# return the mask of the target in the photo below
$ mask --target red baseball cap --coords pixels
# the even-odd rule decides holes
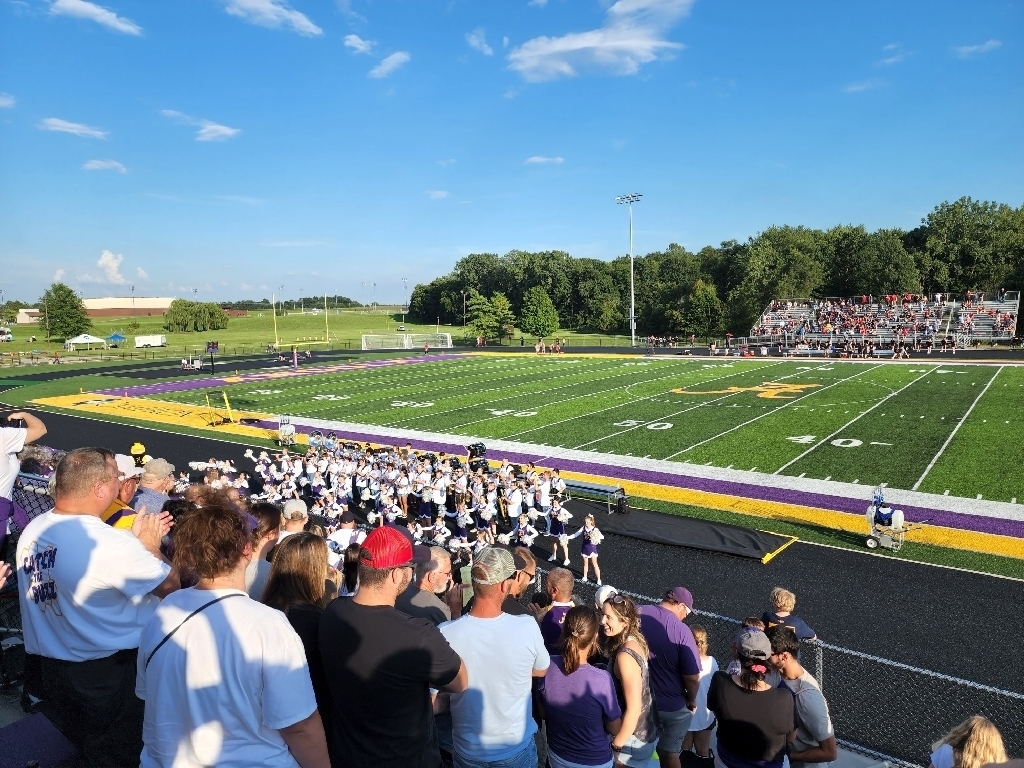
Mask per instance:
[[[428,547],[413,544],[411,537],[406,530],[390,526],[383,526],[374,529],[362,543],[361,547],[370,557],[360,557],[361,562],[375,569],[387,569],[430,561],[430,551]]]

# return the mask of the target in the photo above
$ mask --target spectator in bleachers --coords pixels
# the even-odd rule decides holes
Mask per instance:
[[[0,591],[6,586],[7,582],[14,572],[10,565],[5,562],[0,562]]]
[[[154,458],[145,464],[143,473],[139,479],[139,486],[130,504],[132,508],[137,510],[143,506],[149,511],[159,510],[170,497],[169,494],[173,488],[175,467],[164,459]]]
[[[328,568],[326,540],[310,532],[303,532],[288,538],[276,548],[270,573],[261,601],[266,605],[283,612],[300,639],[305,653],[317,706],[323,722],[331,723],[331,700],[325,677],[319,645],[319,624],[324,608],[337,592],[338,573]]]
[[[28,517],[21,508],[16,506],[12,499],[12,493],[21,465],[18,455],[26,446],[46,434],[46,428],[42,421],[31,414],[24,412],[15,412],[7,415],[8,425],[0,427],[0,548],[3,544],[8,530],[8,521],[13,518],[22,529],[28,524]],[[26,422],[24,427],[11,425],[10,420]]]
[[[143,704],[135,694],[135,677],[140,635],[162,599],[180,587],[178,572],[160,552],[161,540],[169,528],[170,515],[155,513],[136,516],[131,532],[112,529],[101,518],[122,487],[121,474],[112,452],[99,448],[79,448],[68,453],[57,466],[54,481],[55,508],[33,519],[20,536],[17,553],[19,598],[26,651],[42,657],[42,684],[52,708],[50,717],[76,747],[89,766],[138,766],[142,743]]]
[[[352,598],[332,601],[321,618],[319,641],[334,712],[332,732],[333,754],[348,768],[438,768],[440,757],[432,716],[429,687],[455,693],[466,690],[468,678],[465,665],[438,629],[425,620],[410,617],[394,608],[396,598],[409,586],[415,564],[429,559],[429,549],[413,545],[402,530],[387,525],[375,529],[362,544],[358,568],[359,589]]]
[[[430,559],[424,563],[417,564],[414,579],[406,590],[397,598],[395,608],[415,618],[423,618],[438,626],[461,614],[462,602],[462,585],[453,586],[451,556],[444,548],[437,546],[430,546]]]
[[[515,587],[517,569],[511,551],[494,547],[485,547],[475,557],[471,572],[474,592],[473,606],[468,614],[441,626],[441,631],[464,662],[468,671],[469,685],[463,692],[453,692],[450,698],[454,748],[454,765],[458,768],[536,768],[538,759],[534,736],[538,726],[530,714],[532,679],[546,675],[550,660],[537,624],[531,617],[506,615],[502,610],[502,603]]]
[[[136,465],[133,457],[123,454],[116,454],[115,458],[119,473],[119,485],[117,494],[101,518],[112,527],[123,530],[131,529],[135,515],[135,510],[130,506],[139,484],[139,480],[145,469]]]
[[[330,765],[324,732],[301,640],[281,613],[250,599],[245,592],[245,570],[253,554],[249,518],[231,507],[213,506],[184,515],[175,536],[175,562],[182,571],[196,574],[198,583],[165,599],[142,632],[136,693],[146,702],[142,768],[189,766],[300,766],[304,768],[326,768]]]
[[[568,612],[563,623],[559,654],[552,656],[548,673],[538,681],[537,688],[541,702],[541,713],[546,725],[549,768],[573,768],[578,765],[610,768],[615,760],[607,736],[617,734],[621,725],[622,712],[615,693],[614,681],[608,672],[590,665],[587,660],[596,652],[599,640],[600,614],[589,606],[578,606]]]
[[[782,684],[792,692],[795,706],[796,728],[795,736],[789,743],[789,760],[792,768],[805,768],[816,765],[825,768],[838,757],[838,748],[826,700],[815,678],[806,671],[798,660],[800,643],[791,627],[777,625],[768,629],[766,634],[771,644],[771,665],[780,675]]]
[[[631,599],[621,594],[616,594],[604,602],[601,624],[604,632],[603,653],[610,661],[618,701],[623,713],[620,727],[611,744],[618,766],[646,766],[657,746],[661,728],[651,688],[649,666],[649,654],[646,641],[640,629],[640,615]]]
[[[716,765],[720,762],[726,768],[749,768],[752,764],[765,768],[783,768],[788,736],[795,728],[793,696],[789,691],[775,688],[764,680],[769,668],[772,651],[770,642],[764,632],[751,628],[738,635],[736,650],[740,667],[739,674],[730,675],[726,672],[718,672],[713,676],[708,693],[708,706],[718,720]]]
[[[279,543],[289,536],[303,531],[309,519],[307,503],[300,499],[290,499],[284,505],[282,516],[282,522],[283,526],[279,536]]]
[[[710,746],[711,733],[715,725],[715,716],[707,709],[707,695],[712,677],[719,669],[717,660],[710,654],[708,633],[706,628],[698,624],[692,624],[691,629],[700,657],[701,668],[696,708],[691,719],[688,732],[683,745],[683,752],[692,750],[699,756],[705,758],[711,757]]]
[[[984,716],[974,715],[955,727],[932,746],[929,768],[977,768],[990,763],[1003,763],[1008,760],[1001,735],[994,725]]]
[[[772,610],[766,610],[761,617],[765,630],[778,625],[789,627],[793,630],[800,641],[818,639],[815,631],[802,619],[793,613],[796,606],[796,597],[794,593],[781,587],[776,587],[771,592],[770,599],[772,606]]]
[[[561,630],[565,615],[574,605],[572,594],[574,583],[573,573],[565,568],[558,567],[551,570],[548,574],[546,580],[546,590],[552,599],[550,605],[540,618],[540,628],[544,641],[545,646],[549,654],[558,653],[560,646]]]
[[[282,517],[280,508],[267,502],[261,502],[250,505],[249,512],[256,520],[257,524],[253,534],[253,557],[246,571],[246,588],[250,597],[255,600],[261,600],[271,569],[270,554],[278,542],[279,532]]]
[[[679,768],[682,743],[688,731],[692,714],[695,710],[701,670],[700,655],[690,628],[683,622],[693,609],[692,594],[684,587],[679,586],[667,591],[659,605],[646,605],[639,608],[641,630],[648,646],[651,686],[663,729],[656,749],[660,763],[667,768]]]

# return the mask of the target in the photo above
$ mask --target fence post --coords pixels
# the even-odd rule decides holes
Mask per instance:
[[[819,687],[824,693],[823,648],[821,644],[815,644],[816,670],[815,676]]]

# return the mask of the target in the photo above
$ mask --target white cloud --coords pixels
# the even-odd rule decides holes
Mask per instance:
[[[53,282],[58,282],[62,279],[66,272],[66,270],[62,268],[58,268],[54,274],[53,278]]]
[[[376,43],[376,41],[362,39],[357,34],[349,34],[344,39],[344,46],[352,49],[354,53],[365,54],[370,54],[373,47]]]
[[[542,8],[546,6],[548,0],[529,0],[528,5]]]
[[[222,141],[233,137],[240,133],[241,129],[233,128],[204,119],[192,117],[176,110],[164,109],[161,114],[180,123],[200,127],[195,136],[197,141]]]
[[[882,66],[890,66],[898,63],[904,60],[910,53],[904,50],[902,43],[893,43],[883,46],[882,51],[889,54],[877,63]]]
[[[149,276],[142,267],[137,267],[137,277],[141,280],[145,280],[143,281],[149,280]]]
[[[855,93],[870,90],[877,88],[887,86],[886,82],[877,78],[872,78],[870,79],[856,82],[848,84],[843,90],[847,93]]]
[[[607,9],[604,25],[599,29],[556,37],[539,36],[510,51],[508,56],[509,68],[518,72],[527,81],[536,82],[576,76],[585,70],[605,71],[618,75],[636,74],[642,65],[660,58],[667,58],[674,52],[684,48],[682,44],[664,39],[665,33],[681,18],[688,14],[694,0],[618,0]]]
[[[954,47],[953,50],[959,58],[969,58],[979,54],[986,53],[1001,47],[1002,41],[995,39],[991,39],[982,44]]]
[[[436,161],[438,165],[444,167],[453,164],[457,162],[455,158],[448,158],[450,159]]]
[[[336,0],[336,5],[340,12],[352,21],[366,22],[366,18],[351,8],[351,0]]]
[[[440,190],[428,190],[423,193],[429,198],[433,200],[438,200],[443,199],[448,197],[450,193],[448,191]]]
[[[524,160],[524,164],[561,164],[564,162],[564,158],[560,157],[532,156]]]
[[[120,266],[123,261],[123,256],[114,254],[108,250],[104,250],[96,264],[103,271],[105,279],[100,281],[115,284],[126,284],[126,280],[119,270]]]
[[[50,14],[57,15],[65,15],[94,21],[115,31],[136,36],[141,35],[143,29],[127,18],[117,16],[114,12],[86,0],[54,0],[49,9]]]
[[[316,36],[322,34],[322,30],[302,13],[290,7],[285,0],[227,0],[226,13],[238,17],[252,24],[269,28],[287,28],[305,36]]]
[[[503,35],[502,42],[503,47],[507,48],[510,42],[508,37]]]
[[[399,51],[386,57],[375,67],[368,73],[368,77],[379,78],[386,78],[394,71],[410,60],[409,52]]]
[[[0,108],[10,108],[15,106],[16,100],[12,95],[5,93],[0,92]]]
[[[104,160],[94,159],[96,160],[90,160],[83,164],[82,168],[85,170],[95,171],[102,170],[113,170],[121,174],[127,173],[126,167],[118,161],[108,159]]]
[[[84,124],[75,123],[56,118],[45,118],[37,127],[41,130],[69,133],[77,136],[90,138],[105,139],[109,133],[99,129],[93,128]]]
[[[472,32],[465,34],[465,38],[470,47],[481,52],[485,55],[490,56],[493,54],[493,49],[486,43],[485,36],[485,30],[482,28],[478,28]]]

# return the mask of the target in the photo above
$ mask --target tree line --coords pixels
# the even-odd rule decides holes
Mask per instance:
[[[869,231],[862,225],[839,225],[827,230],[795,226],[773,226],[743,242],[732,240],[693,253],[677,244],[633,259],[638,334],[715,336],[727,331],[745,336],[771,300],[939,292],[960,295],[967,291],[1021,290],[1024,286],[1024,208],[964,198],[936,206],[914,230],[884,229]],[[414,288],[408,314],[418,322],[472,325],[475,333],[490,338],[510,335],[514,326],[530,336],[548,336],[558,328],[587,332],[618,333],[629,332],[630,268],[628,255],[608,261],[574,257],[563,251],[529,252],[514,250],[502,256],[489,253],[471,254],[458,261],[451,273]],[[555,328],[535,322],[539,305],[550,304]]]

